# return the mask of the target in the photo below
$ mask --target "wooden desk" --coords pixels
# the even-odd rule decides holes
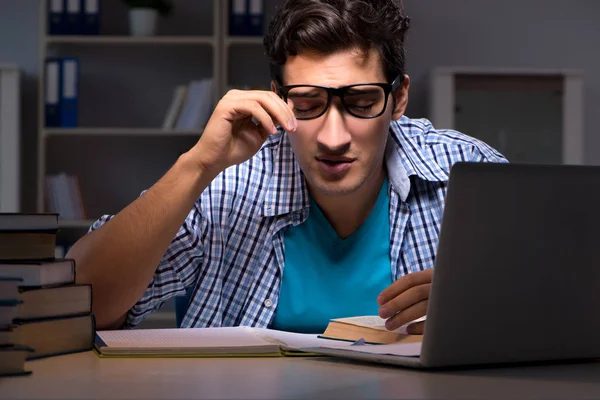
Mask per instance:
[[[24,377],[0,378],[0,399],[37,399],[50,398],[73,399],[113,399],[132,398],[136,399],[245,398],[275,399],[292,398],[445,398],[600,398],[600,363],[529,367],[518,367],[427,372],[324,358],[147,359],[101,359],[91,352],[27,362],[28,367],[34,374]]]

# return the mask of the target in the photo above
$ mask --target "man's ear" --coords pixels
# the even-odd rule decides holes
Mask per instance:
[[[408,96],[410,84],[410,80],[409,76],[405,74],[402,86],[397,89],[392,95],[394,96],[394,108],[392,114],[392,120],[397,120],[404,115],[407,106],[408,100]]]
[[[279,95],[277,88],[277,85],[275,80],[272,80],[270,84],[271,89],[274,93]]]

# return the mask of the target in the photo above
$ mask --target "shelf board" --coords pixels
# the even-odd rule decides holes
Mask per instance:
[[[236,45],[263,45],[263,36],[229,36],[225,38],[225,46]]]
[[[63,220],[59,219],[59,227],[62,228],[88,228],[96,221],[94,220]]]
[[[172,45],[214,45],[215,39],[211,36],[147,36],[139,37],[135,36],[119,35],[46,35],[45,40],[46,44],[63,44],[118,45],[138,45],[149,44]]]
[[[161,128],[129,128],[109,127],[105,128],[93,127],[79,127],[75,128],[46,128],[42,131],[44,136],[56,136],[60,135],[65,136],[69,135],[92,136],[200,136],[203,131],[170,130],[165,130]]]

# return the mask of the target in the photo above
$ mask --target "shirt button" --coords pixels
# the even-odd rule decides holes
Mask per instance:
[[[264,306],[268,308],[272,306],[272,304],[273,304],[271,299],[266,299],[264,302]]]

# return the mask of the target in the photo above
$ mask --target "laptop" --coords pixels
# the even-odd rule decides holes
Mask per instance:
[[[364,353],[370,347],[357,345],[347,349],[310,348],[316,353],[416,368],[428,368],[582,360],[600,358],[600,167],[587,166],[482,163],[459,162],[451,168],[422,343],[415,356]]]

